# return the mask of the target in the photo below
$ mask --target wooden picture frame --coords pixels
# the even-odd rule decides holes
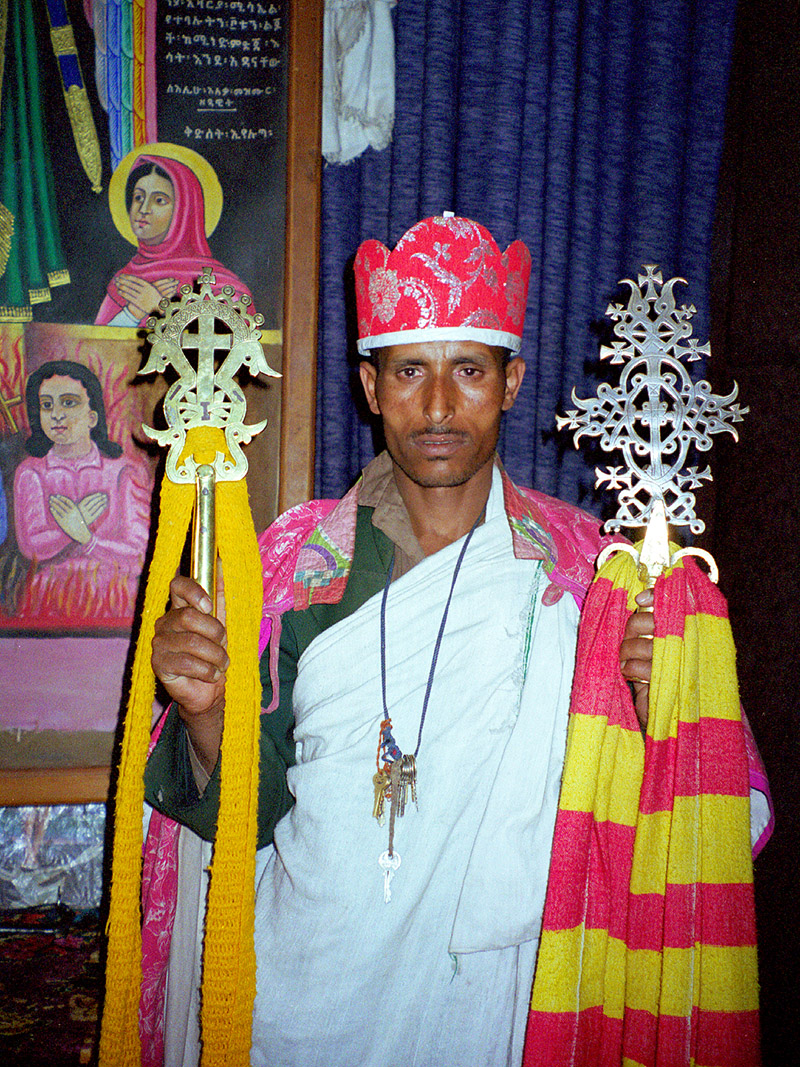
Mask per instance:
[[[320,149],[322,29],[324,0],[295,0],[290,6],[287,102],[287,143],[283,350],[281,391],[278,505],[280,511],[313,495],[316,391],[317,298],[319,267],[321,154]],[[108,800],[111,770],[110,766],[95,766],[5,769],[0,774],[0,806],[101,803]]]

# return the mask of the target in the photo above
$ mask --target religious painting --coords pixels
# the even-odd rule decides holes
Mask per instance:
[[[107,758],[123,700],[125,676],[144,566],[150,543],[156,457],[141,428],[150,421],[164,385],[136,378],[141,356],[137,339],[121,339],[111,327],[82,327],[32,323],[24,327],[0,326],[0,470],[5,520],[0,555],[0,727],[5,731],[0,760],[7,767],[27,758],[49,760],[57,750],[59,761],[100,762]],[[82,739],[83,751],[68,755],[53,738],[53,732],[66,731]]]
[[[0,434],[0,461],[6,522],[0,554],[0,631],[42,632],[131,630],[138,587],[150,536],[150,513],[154,479],[154,460],[134,437],[142,437],[142,393],[129,385],[138,363],[138,353],[117,345],[105,338],[78,336],[70,329],[35,326],[19,332],[6,327],[1,331],[0,390],[5,418]]]
[[[179,145],[156,143],[132,151],[122,160],[112,176],[109,187],[110,212],[119,233],[137,247],[136,253],[110,280],[95,320],[97,324],[134,327],[144,326],[149,315],[158,313],[160,302],[175,297],[181,285],[193,285],[204,269],[211,268],[215,277],[214,291],[218,292],[228,285],[237,299],[245,295],[252,305],[252,294],[246,285],[211,254],[207,238],[216,227],[222,213],[223,195],[216,172],[199,153]]]
[[[157,404],[168,383],[138,375],[147,355],[147,321],[211,267],[216,293],[224,289],[265,317],[261,337],[270,366],[281,369],[286,161],[287,0],[18,0],[0,4],[0,155],[0,687],[0,767],[90,766],[106,762],[125,696],[125,677],[153,528],[152,488],[160,475],[158,448],[143,435],[142,424],[159,425]],[[247,386],[248,421],[267,420],[267,429],[248,448],[250,494],[257,528],[263,528],[277,512],[281,386],[264,380]]]
[[[137,327],[183,284],[192,283],[207,265],[214,268],[219,288],[231,284],[238,295],[251,297],[268,330],[279,331],[282,324],[286,162],[286,0],[97,0],[90,5],[77,0],[18,0],[0,22],[0,41],[5,60],[2,72],[3,179],[0,185],[0,322],[48,321]]]

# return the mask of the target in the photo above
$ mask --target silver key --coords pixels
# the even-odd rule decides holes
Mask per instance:
[[[412,755],[404,755],[402,759],[400,777],[400,782],[403,789],[403,801],[400,814],[404,814],[406,798],[410,788],[412,802],[418,808],[416,785],[416,772],[415,757]]]
[[[379,865],[384,872],[384,902],[388,904],[391,900],[391,893],[390,884],[395,871],[399,868],[401,861],[400,855],[395,851],[390,854],[388,850],[381,854],[378,861]]]

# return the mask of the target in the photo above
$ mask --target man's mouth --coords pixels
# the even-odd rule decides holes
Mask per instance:
[[[446,458],[458,451],[466,441],[466,434],[448,428],[430,427],[424,430],[416,431],[411,436],[412,443],[424,454],[431,458]]]

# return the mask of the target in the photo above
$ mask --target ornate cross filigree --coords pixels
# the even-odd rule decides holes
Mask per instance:
[[[643,526],[651,519],[663,525],[663,541],[666,537],[666,520],[700,534],[706,525],[696,515],[694,490],[712,477],[709,467],[686,466],[692,447],[703,453],[712,447],[711,435],[726,431],[739,440],[735,425],[748,410],[735,403],[738,393],[736,384],[728,396],[713,395],[708,381],[693,382],[681,360],[691,362],[710,352],[708,344],[698,346],[689,321],[696,311],[692,305],[676,305],[673,289],[683,279],[673,278],[664,283],[657,266],[645,266],[636,283],[629,279],[621,281],[631,289],[628,303],[611,303],[605,314],[615,322],[614,333],[621,339],[599,349],[602,358],[623,366],[618,387],[600,384],[596,398],[581,400],[573,389],[572,398],[577,408],[556,419],[558,427],[573,430],[576,448],[582,436],[597,436],[604,451],[622,450],[626,466],[596,467],[597,484],[619,491],[617,514],[604,525],[609,530]]]
[[[198,427],[218,427],[223,429],[231,460],[218,451],[213,467],[216,480],[238,480],[247,472],[247,461],[240,446],[247,443],[266,426],[266,420],[256,424],[245,425],[246,399],[234,376],[245,365],[253,375],[261,373],[274,377],[281,377],[267,363],[260,341],[263,315],[248,315],[249,297],[236,301],[234,289],[227,285],[218,296],[212,292],[216,276],[207,267],[199,280],[199,290],[196,294],[190,285],[182,285],[180,303],[160,302],[164,318],[148,318],[150,355],[140,373],[164,372],[170,364],[177,372],[180,379],[171,385],[164,399],[164,412],[169,429],[157,430],[144,425],[145,434],[168,448],[166,474],[174,482],[194,482],[198,466],[192,455],[183,456],[187,430]],[[185,354],[187,350],[197,350],[196,370]],[[218,368],[215,363],[221,353],[226,353]]]
[[[142,426],[147,436],[170,448],[166,460],[166,477],[177,483],[196,483],[196,495],[192,539],[192,574],[214,601],[216,589],[216,481],[234,481],[244,478],[248,465],[241,447],[266,426],[266,419],[257,424],[245,424],[246,399],[234,376],[245,365],[254,376],[260,372],[273,377],[280,377],[267,363],[260,341],[263,316],[248,314],[249,297],[236,301],[234,287],[224,286],[219,296],[213,293],[215,277],[211,268],[205,268],[199,282],[199,290],[196,294],[190,284],[180,287],[181,299],[176,305],[164,298],[159,306],[164,318],[148,318],[150,355],[140,373],[163,372],[170,364],[180,376],[166,392],[163,407],[168,427],[165,431]],[[199,462],[187,447],[187,432],[206,427],[223,429],[228,455],[216,450],[214,463]],[[197,352],[196,369],[185,353],[189,349]]]

